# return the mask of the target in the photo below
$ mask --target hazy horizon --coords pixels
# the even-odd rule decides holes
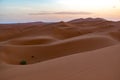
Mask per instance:
[[[97,17],[102,18],[108,19],[106,20],[120,21],[120,0],[86,0],[0,0],[0,11],[1,9],[0,16],[0,23],[18,23],[31,22],[35,22],[39,21],[48,22],[67,21],[74,19],[81,18],[86,18],[90,17],[95,18]]]

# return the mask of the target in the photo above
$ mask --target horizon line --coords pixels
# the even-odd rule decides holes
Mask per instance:
[[[47,23],[52,23],[61,22],[62,21],[67,22],[78,19],[84,19],[91,18],[96,19],[94,18],[99,18],[101,17],[97,17],[93,18],[95,17],[89,17],[85,18],[78,18],[66,20],[62,20],[50,21],[45,20],[47,21],[43,20],[39,20],[33,21],[27,21],[19,22],[21,21],[16,22],[14,21],[10,21],[0,22],[0,24],[16,24],[29,23],[34,23],[38,22]],[[120,20],[110,19],[106,18],[102,18],[100,19],[104,19],[108,21],[119,22]]]

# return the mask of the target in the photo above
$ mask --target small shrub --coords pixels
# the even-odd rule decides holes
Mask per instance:
[[[26,65],[27,64],[26,60],[23,60],[19,63],[22,65]]]

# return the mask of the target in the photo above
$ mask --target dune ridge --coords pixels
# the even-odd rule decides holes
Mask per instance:
[[[6,55],[6,58],[3,57],[4,60],[6,60],[6,62],[15,64],[19,64],[19,62],[23,59],[24,59],[29,63],[38,62],[54,58],[68,55],[73,54],[80,52],[88,51],[97,49],[106,47],[112,45],[116,45],[114,44],[118,43],[110,38],[105,37],[101,36],[100,37],[98,36],[94,37],[90,36],[92,37],[86,37],[82,38],[76,37],[71,39],[59,41],[48,44],[48,41],[47,44],[45,38],[44,40],[43,38],[44,42],[38,39],[37,42],[34,40],[28,40],[28,43],[27,41],[23,39],[24,42],[17,41],[19,42],[17,44],[15,41],[11,41],[15,43],[11,43],[6,45],[4,45],[3,51],[5,57]],[[31,56],[32,56],[36,57],[32,59]],[[88,45],[92,45],[93,46],[88,46]]]

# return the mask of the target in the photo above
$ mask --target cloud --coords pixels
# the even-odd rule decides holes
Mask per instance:
[[[48,15],[52,14],[65,15],[72,15],[77,14],[86,15],[93,14],[90,12],[41,12],[39,13],[31,13],[28,15]]]
[[[89,12],[57,12],[54,14],[92,14]]]

